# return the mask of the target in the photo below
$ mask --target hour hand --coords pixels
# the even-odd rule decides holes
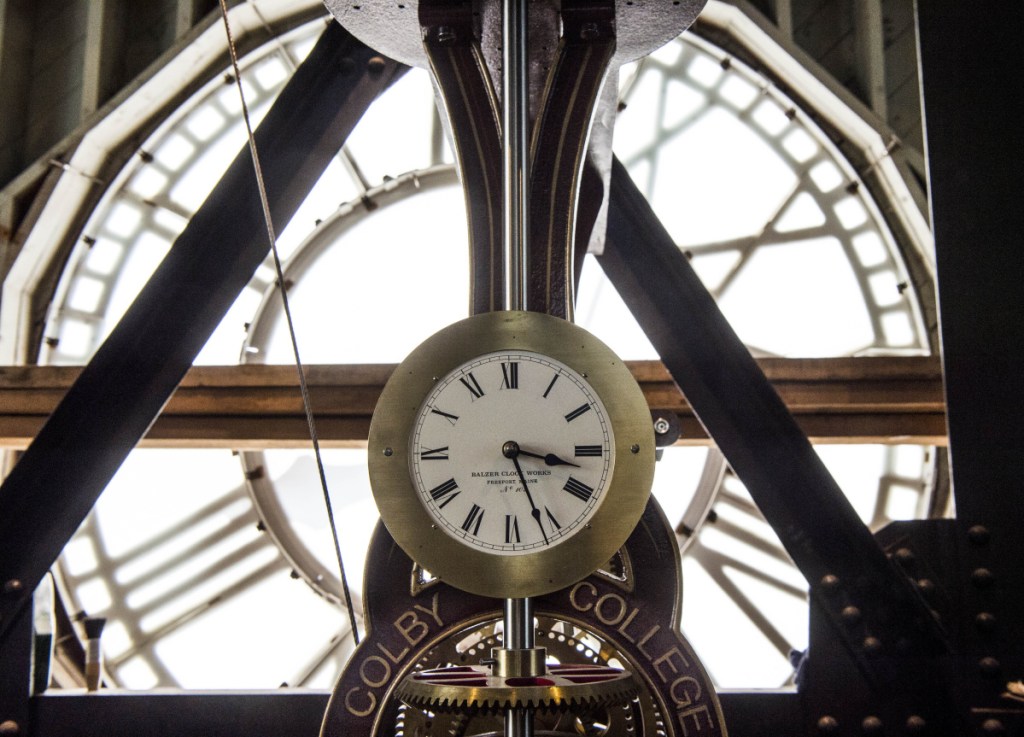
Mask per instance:
[[[522,484],[525,493],[531,508],[531,515],[534,519],[540,528],[545,544],[549,543],[541,518],[540,512],[533,500],[526,477],[518,461],[518,455],[523,454],[517,443],[513,441],[508,441],[503,446],[502,451],[504,456],[511,459]]]
[[[540,459],[544,461],[546,465],[551,466],[564,465],[576,467],[580,465],[564,460],[555,454],[551,453],[543,455],[520,449],[519,450],[519,455]]]

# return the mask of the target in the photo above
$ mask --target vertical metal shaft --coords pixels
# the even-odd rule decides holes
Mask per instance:
[[[504,648],[509,649],[525,649],[535,647],[535,631],[533,625],[533,608],[531,598],[506,599],[504,613]],[[505,737],[532,737],[534,733],[532,711],[524,708],[512,708],[505,713]]]
[[[532,600],[528,598],[521,599],[506,599],[504,614],[504,648],[509,649],[528,649],[535,647],[535,635],[533,625],[533,609]]]
[[[529,153],[529,81],[527,43],[527,0],[503,0],[502,87],[503,217],[505,276],[505,308],[509,310],[526,310],[526,240],[528,232]]]
[[[529,154],[529,83],[527,43],[527,0],[502,0],[502,139],[503,161],[502,171],[503,187],[503,255],[505,271],[505,310],[526,310],[526,240],[528,232]],[[532,603],[527,599],[506,599],[504,617],[504,649],[525,649],[534,647],[534,636]],[[531,710],[515,708],[505,714],[505,737],[532,737],[534,730]]]

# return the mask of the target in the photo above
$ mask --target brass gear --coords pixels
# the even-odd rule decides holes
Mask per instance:
[[[557,711],[540,712],[535,717],[535,734],[539,737],[634,737],[641,734],[653,737],[663,737],[665,733],[661,714],[650,694],[642,688],[637,697],[625,704],[599,706],[579,712]],[[392,733],[420,737],[484,737],[503,734],[502,715],[481,710],[462,712],[434,712],[401,704]],[[608,664],[626,663],[618,651],[600,639],[568,622],[547,617],[538,617],[537,643],[547,648],[549,656],[561,663]],[[422,658],[418,668],[432,668],[447,665],[474,664],[489,656],[492,648],[501,646],[501,634],[494,632],[498,621],[490,620],[467,628],[446,638]]]
[[[502,711],[513,708],[580,711],[589,710],[599,706],[626,703],[638,693],[630,672],[604,665],[570,664],[553,664],[544,675],[524,677],[505,677],[493,675],[487,666],[451,666],[420,671],[409,675],[396,688],[395,695],[408,705],[434,712],[451,711]]]

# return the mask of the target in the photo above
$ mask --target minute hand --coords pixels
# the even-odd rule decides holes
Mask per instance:
[[[558,456],[552,453],[544,455],[539,454],[520,449],[518,454],[530,457],[544,460],[545,464],[549,466],[565,465],[579,468],[579,465],[562,459]]]
[[[522,470],[516,455],[512,455],[511,458],[524,488],[528,500],[531,507],[531,514],[540,528],[545,544],[549,544],[541,519],[540,511],[535,505],[531,495],[525,475]],[[520,450],[519,453],[524,452]]]

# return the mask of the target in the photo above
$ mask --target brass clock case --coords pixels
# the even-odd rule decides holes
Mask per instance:
[[[644,510],[654,476],[655,444],[649,410],[643,395],[625,364],[603,343],[583,329],[564,320],[541,313],[506,311],[481,314],[448,326],[424,341],[398,366],[382,392],[372,419],[368,440],[369,471],[372,490],[383,522],[403,550],[425,569],[455,587],[474,594],[498,598],[517,598],[542,595],[576,583],[607,562],[628,538]],[[551,357],[583,375],[602,402],[612,426],[614,449],[612,470],[603,501],[589,520],[576,534],[552,546],[515,556],[501,555],[460,542],[435,526],[414,486],[410,472],[411,435],[418,412],[439,379],[477,356],[505,350],[530,352]]]

